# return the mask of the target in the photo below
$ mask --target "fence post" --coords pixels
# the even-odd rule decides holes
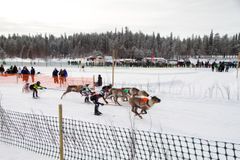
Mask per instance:
[[[59,142],[60,145],[60,149],[59,147],[60,151],[60,160],[63,160],[63,138],[62,123],[62,104],[59,104],[59,137],[60,135],[59,139],[60,143]]]
[[[93,75],[93,89],[95,92],[95,75]]]

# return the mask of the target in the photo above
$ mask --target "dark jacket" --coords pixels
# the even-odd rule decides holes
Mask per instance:
[[[60,72],[56,69],[55,68],[53,72],[52,73],[53,78],[54,77],[58,76],[58,72]]]
[[[21,74],[30,74],[29,70],[27,69],[23,69],[21,72]]]
[[[63,75],[65,78],[68,77],[68,74],[66,70],[64,69],[63,71]]]
[[[33,68],[32,67],[30,73],[31,71],[31,75],[35,75],[35,69]]]
[[[0,67],[0,71],[2,74],[5,70],[2,64]]]
[[[19,71],[18,70],[16,66],[15,64],[12,70],[13,74],[15,74]]]
[[[60,77],[64,77],[64,71],[62,70],[60,70],[59,75]]]
[[[99,75],[98,77],[97,86],[102,86],[102,77]]]

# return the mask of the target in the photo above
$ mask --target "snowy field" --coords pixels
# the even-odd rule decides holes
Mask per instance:
[[[69,93],[61,100],[60,98],[63,92],[62,89],[54,89],[50,86],[45,86],[49,89],[39,91],[40,99],[33,99],[31,93],[22,93],[22,84],[0,84],[1,104],[6,109],[21,112],[57,116],[58,112],[58,104],[63,104],[63,116],[68,118],[104,124],[130,128],[133,123],[135,129],[181,135],[197,137],[212,140],[240,143],[240,102],[239,97],[240,87],[240,78],[236,80],[236,69],[232,69],[228,72],[212,72],[211,69],[179,68],[116,68],[115,77],[116,87],[137,87],[145,90],[149,92],[151,96],[157,96],[163,101],[159,104],[154,105],[142,119],[134,116],[128,103],[120,100],[121,106],[116,105],[110,101],[109,105],[100,106],[100,111],[104,114],[101,116],[93,116],[94,104],[84,104],[84,97],[77,93]],[[111,68],[105,67],[99,67],[85,68],[85,71],[82,71],[78,68],[66,68],[70,77],[97,77],[100,73],[103,78],[103,82],[107,84],[111,83]],[[51,75],[53,67],[35,67],[37,72],[44,74]]]
[[[34,152],[28,151],[18,147],[9,145],[4,143],[0,142],[0,159],[3,160],[53,160],[53,158],[49,158],[49,157],[38,154],[37,154]]]
[[[137,87],[145,90],[149,92],[151,96],[157,96],[161,98],[162,102],[153,106],[143,118],[135,117],[131,110],[128,103],[120,100],[121,106],[115,105],[111,100],[109,105],[100,106],[100,111],[104,114],[101,116],[93,116],[94,104],[84,104],[84,97],[77,93],[69,93],[61,100],[60,98],[63,92],[64,88],[56,88],[45,83],[47,90],[40,90],[40,99],[33,99],[31,93],[22,93],[22,83],[1,83],[0,88],[0,97],[2,106],[6,109],[21,112],[57,116],[58,114],[58,104],[63,104],[63,116],[68,118],[91,122],[131,128],[133,124],[135,129],[181,135],[197,137],[212,140],[240,143],[240,139],[239,135],[240,129],[240,102],[239,97],[240,87],[240,79],[236,79],[236,69],[230,69],[228,73],[213,72],[209,69],[181,68],[116,68],[115,77],[115,81],[116,87]],[[111,83],[111,68],[105,67],[101,67],[85,68],[85,71],[75,67],[71,68],[66,67],[69,77],[96,77],[101,74],[105,84]],[[17,152],[22,153],[20,157],[26,160],[35,159],[51,159],[47,157],[43,157],[16,147],[0,143],[0,147],[1,153]],[[54,67],[35,67],[37,72],[42,73],[38,76],[45,75],[50,75]],[[2,154],[0,158],[5,160],[17,158],[14,154]],[[95,89],[100,91],[100,88]]]

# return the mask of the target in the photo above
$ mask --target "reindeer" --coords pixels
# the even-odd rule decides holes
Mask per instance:
[[[81,94],[82,90],[84,87],[84,85],[69,85],[66,90],[61,97],[62,100],[63,96],[70,92],[76,92]]]
[[[125,98],[126,99],[128,100],[128,97],[133,96],[143,96],[147,97],[150,95],[145,91],[141,91],[136,88],[112,88],[110,91],[108,96],[107,97],[107,98],[111,96],[112,98],[113,96],[115,104],[117,104],[121,106],[118,101],[118,98],[121,97],[122,97],[123,102]]]
[[[158,97],[154,96],[149,99],[150,98],[144,97],[145,98],[141,97],[136,97],[134,96],[129,99],[129,103],[132,107],[132,112],[134,112],[136,116],[137,115],[142,119],[141,113],[142,114],[146,114],[147,112],[145,111],[149,109],[156,103],[160,103],[161,101]],[[141,109],[141,112],[139,113],[138,114],[137,109]]]
[[[69,85],[66,90],[61,97],[62,100],[63,96],[70,92],[75,92],[79,93],[83,96],[87,96],[83,93],[83,91],[86,85],[89,85],[87,84],[85,85]],[[110,85],[104,86],[102,88],[100,92],[100,93],[102,96],[102,97],[106,104],[108,104],[108,103],[105,98],[109,93],[109,92],[112,87],[111,83]],[[94,92],[90,93],[92,94],[96,93]],[[86,98],[85,101],[86,103]]]
[[[123,101],[125,97],[126,99],[128,95],[128,93],[124,92],[125,91],[121,88],[111,88],[106,98],[106,99],[111,97],[112,99],[113,97],[114,102],[120,106],[121,106],[118,101],[118,98],[121,97],[122,97]]]

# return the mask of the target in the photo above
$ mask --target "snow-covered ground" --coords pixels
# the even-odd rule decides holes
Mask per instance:
[[[3,160],[53,160],[53,158],[50,158],[46,156],[40,155],[30,151],[28,151],[18,147],[10,145],[0,142],[0,159]]]
[[[28,113],[42,114],[46,115],[57,116],[58,103],[63,105],[63,116],[69,118],[98,123],[123,127],[131,127],[131,122],[134,122],[136,129],[197,137],[211,140],[226,141],[240,143],[240,102],[239,97],[240,87],[240,78],[236,80],[236,69],[232,69],[228,72],[212,72],[211,69],[179,68],[115,68],[115,84],[119,87],[129,87],[134,86],[148,91],[151,96],[158,96],[163,101],[159,104],[154,105],[142,119],[135,117],[131,112],[128,102],[120,102],[122,106],[115,105],[112,101],[109,105],[100,106],[100,111],[104,114],[101,116],[93,116],[94,104],[84,104],[84,98],[77,93],[69,93],[61,100],[60,98],[63,92],[62,89],[56,90],[49,86],[45,86],[50,89],[40,91],[40,99],[32,99],[31,94],[22,93],[22,84],[0,84],[1,104],[5,109]],[[96,77],[101,74],[105,84],[111,83],[111,67],[87,67],[84,72],[77,68],[66,68],[70,77]],[[54,67],[36,67],[36,70],[44,74],[50,75]]]

